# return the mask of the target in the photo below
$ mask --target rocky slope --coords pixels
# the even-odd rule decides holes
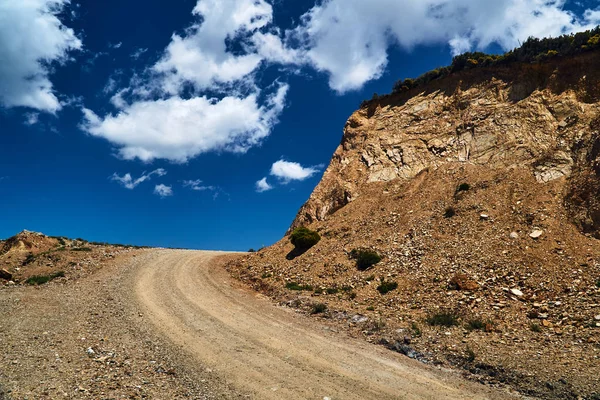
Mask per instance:
[[[318,314],[341,328],[424,361],[459,367],[482,382],[506,383],[531,396],[560,399],[598,398],[600,383],[597,372],[600,355],[600,241],[600,163],[600,52],[595,51],[567,59],[556,59],[543,64],[520,64],[464,71],[403,94],[375,98],[351,116],[344,129],[343,139],[319,185],[299,213],[291,227],[306,226],[321,233],[322,241],[297,257],[287,236],[273,246],[229,265],[232,272],[283,303],[314,311],[314,304],[325,304],[327,311]],[[358,248],[370,248],[383,256],[383,260],[368,271],[358,271],[350,252]],[[377,290],[382,281],[397,284],[397,288],[384,295]],[[441,314],[449,319],[448,326],[435,325]]]
[[[103,263],[112,259],[119,255],[133,250],[134,246],[112,245],[104,243],[91,243],[83,239],[71,239],[64,237],[50,237],[38,232],[25,230],[12,237],[0,242],[0,285],[41,284],[54,280],[61,282],[77,279],[90,274],[102,267]]]

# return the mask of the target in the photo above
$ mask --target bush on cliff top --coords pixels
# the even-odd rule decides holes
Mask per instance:
[[[516,62],[529,63],[542,62],[554,57],[575,55],[587,51],[600,48],[600,26],[595,29],[577,33],[564,35],[554,38],[548,38],[540,39],[531,37],[521,46],[502,55],[488,54],[480,52],[469,52],[454,57],[451,65],[430,71],[415,79],[406,79],[397,81],[393,87],[393,93],[400,93],[408,91],[414,88],[421,87],[434,80],[442,78],[459,71],[489,66],[504,65]]]

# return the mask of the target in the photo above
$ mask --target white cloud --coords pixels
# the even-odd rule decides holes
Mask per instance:
[[[25,118],[25,124],[29,126],[35,125],[38,122],[39,118],[39,113],[32,112],[30,113],[26,113],[24,114]]]
[[[154,189],[154,193],[162,198],[168,197],[173,195],[173,191],[171,186],[167,186],[163,184],[158,184],[160,185],[156,185]]]
[[[283,160],[279,160],[272,165],[271,169],[270,174],[278,178],[285,183],[289,182],[293,180],[297,180],[301,181],[307,179],[311,177],[320,170],[316,167],[302,167],[300,163],[290,162]]]
[[[95,136],[107,139],[118,147],[118,154],[125,159],[137,159],[147,162],[160,158],[176,162],[185,162],[203,153],[218,151],[242,153],[259,144],[269,135],[285,105],[288,85],[277,82],[267,89],[260,89],[251,74],[267,59],[293,60],[296,51],[285,48],[276,34],[263,32],[272,21],[272,6],[264,0],[198,0],[193,12],[198,20],[182,34],[174,34],[159,61],[140,75],[134,75],[128,87],[117,89],[110,101],[118,109],[118,113],[99,116],[89,109],[83,108],[84,118],[82,129]],[[227,46],[232,39],[241,46],[235,55]],[[219,95],[213,99],[203,94],[208,90]],[[113,82],[109,80],[106,91],[115,90]],[[135,59],[141,54],[141,50],[132,55]]]
[[[135,60],[136,60],[140,57],[146,52],[149,50],[146,48],[139,48],[129,55],[129,56]]]
[[[53,62],[63,63],[67,61],[69,51],[82,48],[82,43],[75,35],[73,30],[64,26],[57,16],[70,0],[47,0],[7,1],[0,1],[0,103],[6,107],[24,106],[46,112],[54,113],[61,109],[61,103],[54,92],[52,83],[49,78],[50,70],[49,64]]]
[[[256,191],[260,193],[268,191],[273,189],[273,185],[272,187],[267,181],[267,177],[265,177],[260,180],[256,182]]]
[[[236,38],[245,39],[272,22],[272,5],[263,0],[199,0],[192,13],[201,20],[188,28],[184,36],[174,34],[161,59],[152,67],[153,71],[161,75],[160,88],[167,93],[174,95],[180,93],[185,83],[190,83],[198,90],[215,87],[222,84],[238,81],[253,72],[262,62],[262,57],[251,49],[245,54],[235,55],[227,50],[226,39]]]
[[[588,11],[580,18],[564,8],[565,0],[408,0],[404,1],[390,0],[326,0],[314,7],[302,17],[302,24],[290,34],[303,43],[306,59],[318,70],[328,73],[330,87],[340,93],[362,87],[367,81],[379,78],[384,71],[388,61],[388,49],[395,44],[409,50],[418,45],[449,44],[455,54],[472,49],[483,49],[495,42],[508,51],[530,37],[548,37],[592,28],[600,23],[600,11]]]
[[[113,49],[118,49],[122,46],[122,42],[120,42],[113,44],[109,43],[109,47]]]
[[[202,185],[203,181],[198,179],[199,180],[187,180],[183,181],[183,186],[195,191],[214,191],[217,189],[213,186]]]
[[[128,189],[132,190],[140,184],[146,181],[151,179],[153,175],[161,177],[166,175],[166,170],[160,168],[148,173],[144,173],[138,178],[134,180],[129,172],[122,176],[115,173],[111,176],[111,180],[119,182],[123,186]]]
[[[184,162],[198,155],[213,151],[225,151],[237,153],[243,153],[260,142],[269,135],[283,109],[288,86],[280,84],[278,90],[266,99],[264,106],[259,105],[258,95],[252,94],[243,98],[228,96],[219,100],[200,97],[185,99],[176,96],[163,100],[139,101],[124,107],[117,115],[111,115],[101,118],[88,109],[83,109],[85,119],[82,125],[83,129],[95,136],[105,138],[119,147],[119,156],[129,160],[137,158],[145,162],[160,158],[178,162]]]

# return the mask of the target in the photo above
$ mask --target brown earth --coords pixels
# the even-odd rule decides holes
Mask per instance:
[[[305,253],[294,252],[287,236],[271,247],[232,263],[228,268],[235,275],[280,302],[309,312],[322,302],[329,310],[314,317],[336,321],[340,329],[428,362],[458,368],[480,382],[507,384],[525,394],[548,399],[596,398],[600,396],[600,251],[599,233],[600,147],[600,51],[576,57],[532,65],[517,65],[465,71],[406,94],[385,96],[368,103],[349,118],[341,143],[317,188],[299,213],[291,227],[306,226],[321,233],[321,241]],[[369,271],[359,271],[352,256],[353,249],[372,249],[384,258]],[[383,295],[376,289],[385,281],[398,287]],[[442,313],[452,326],[432,325]]]
[[[231,279],[222,266],[232,258],[221,253],[173,250],[136,250],[128,255],[121,255],[98,271],[72,282],[54,282],[40,286],[6,286],[0,289],[0,382],[8,399],[91,398],[95,399],[140,398],[165,399],[195,398],[335,399],[402,398],[495,399],[516,397],[505,391],[492,390],[464,380],[451,372],[422,364],[376,346],[349,338],[328,323],[317,323],[287,308],[280,308]]]

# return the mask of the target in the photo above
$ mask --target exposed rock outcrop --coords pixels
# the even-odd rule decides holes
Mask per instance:
[[[364,184],[413,178],[425,169],[435,169],[446,163],[455,162],[484,166],[493,170],[526,166],[538,182],[544,183],[564,177],[570,178],[574,185],[566,199],[578,224],[588,233],[600,229],[600,203],[588,194],[600,188],[598,177],[600,145],[598,137],[600,126],[600,74],[596,66],[600,64],[600,52],[592,52],[573,59],[561,59],[548,64],[518,65],[466,71],[432,83],[420,91],[416,89],[406,94],[385,96],[370,102],[352,115],[345,126],[343,139],[320,183],[293,223],[294,227],[322,220],[361,195]]]

